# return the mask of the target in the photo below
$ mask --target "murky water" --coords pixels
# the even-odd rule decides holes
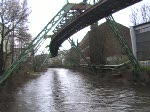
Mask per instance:
[[[20,87],[18,87],[16,91],[14,91],[12,96],[8,98],[9,97],[5,98],[4,97],[6,104],[1,104],[0,107],[4,108],[0,108],[1,112],[150,112],[150,89],[146,87],[129,87],[121,85],[102,84],[100,81],[98,76],[94,75],[95,76],[91,76],[84,74],[83,74],[66,69],[54,68],[49,68],[47,72],[46,72],[42,75],[41,76],[34,79],[30,80],[25,84]]]

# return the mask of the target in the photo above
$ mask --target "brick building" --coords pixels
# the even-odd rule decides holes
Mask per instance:
[[[117,64],[120,61],[127,59],[127,58],[122,50],[121,46],[116,36],[107,22],[104,23],[98,26],[97,24],[91,26],[91,31],[89,31],[80,43],[79,46],[82,52],[85,56],[91,63],[92,64],[98,65],[101,64],[111,64],[112,62],[116,62],[113,64]],[[117,23],[119,28],[122,32],[125,37],[126,40],[129,46],[130,47],[131,47],[130,32],[129,28],[126,27],[118,23]],[[80,62],[83,63],[81,64],[85,63],[82,58]]]
[[[89,47],[90,49],[89,42],[89,36],[90,32],[88,32],[79,44],[79,47],[81,51],[85,56],[88,61],[90,62],[90,52]],[[86,63],[84,59],[81,57],[80,59],[80,63],[83,64],[85,64]]]

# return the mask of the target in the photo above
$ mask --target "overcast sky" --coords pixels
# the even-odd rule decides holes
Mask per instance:
[[[28,0],[29,7],[30,7],[32,11],[29,17],[29,26],[30,32],[34,38],[44,27],[56,14],[66,3],[66,0]],[[113,13],[114,18],[117,22],[122,24],[128,27],[131,25],[129,21],[129,15],[131,12],[131,7],[124,9],[114,14]],[[83,30],[74,35],[73,35],[72,39],[73,37],[76,41],[76,38],[78,38],[80,42],[81,40],[89,29],[90,28],[87,28]],[[82,2],[82,0],[69,0],[70,3],[77,3]],[[150,0],[144,0],[140,3],[150,3]],[[64,47],[68,46],[69,43],[65,43]],[[136,7],[140,4],[139,3],[135,5],[133,6]]]

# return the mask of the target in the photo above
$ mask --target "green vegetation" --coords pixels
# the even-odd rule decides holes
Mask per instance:
[[[142,69],[142,71],[147,72],[149,72],[150,74],[150,66],[145,66],[141,67]]]

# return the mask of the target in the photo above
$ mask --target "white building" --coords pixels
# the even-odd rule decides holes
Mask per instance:
[[[145,23],[138,25],[130,27],[131,38],[132,44],[133,53],[137,60],[142,62],[143,63],[149,63],[150,61],[150,22],[146,22],[148,23]]]

